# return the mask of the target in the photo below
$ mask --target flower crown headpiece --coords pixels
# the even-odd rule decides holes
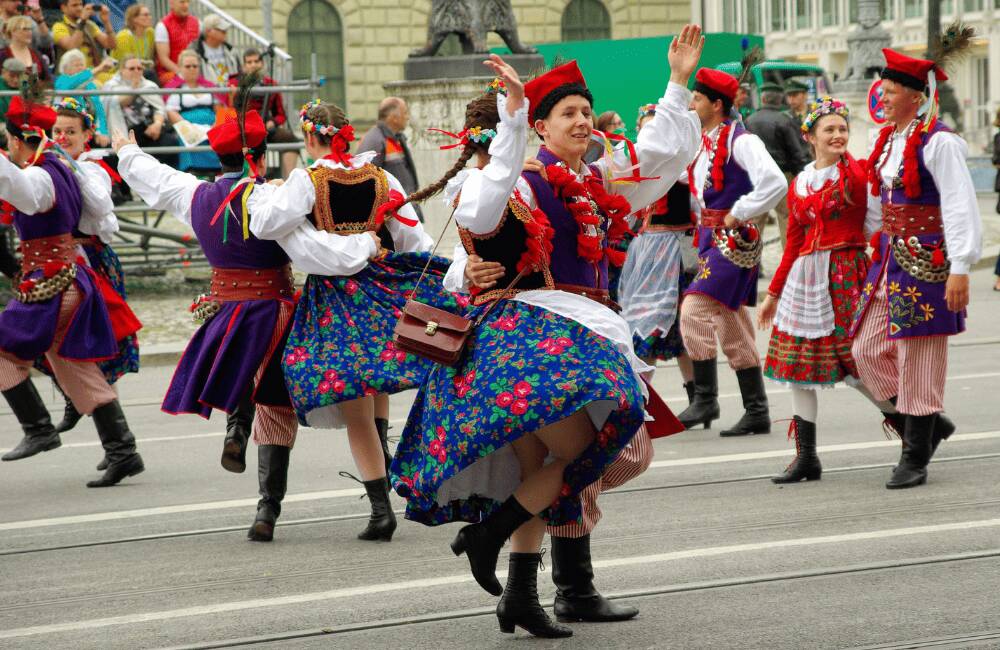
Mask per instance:
[[[497,94],[507,95],[508,91],[504,82],[501,78],[498,77],[493,79],[493,80],[486,89],[486,93],[494,92]]]
[[[801,128],[803,134],[808,133],[816,122],[823,116],[834,114],[840,116],[849,122],[849,110],[846,104],[829,96],[825,96],[818,102],[813,102],[810,106],[810,111],[804,119]]]
[[[323,104],[318,98],[304,104],[300,107],[299,116],[302,130],[307,133],[317,133],[326,136],[331,137],[341,131],[337,127],[308,118],[308,111],[314,107]]]
[[[643,105],[639,107],[638,112],[638,118],[641,119],[641,118],[655,114],[656,104],[650,103]]]
[[[93,115],[87,111],[84,104],[72,97],[66,97],[54,105],[54,109],[58,110],[61,109],[71,110],[79,114],[83,120],[84,128],[88,130],[92,128],[95,121]]]
[[[490,142],[496,137],[497,133],[495,129],[486,129],[476,126],[462,131],[458,133],[453,133],[446,130],[431,128],[427,131],[441,133],[457,140],[455,143],[441,146],[438,148],[444,150],[465,146],[470,142],[485,145]]]

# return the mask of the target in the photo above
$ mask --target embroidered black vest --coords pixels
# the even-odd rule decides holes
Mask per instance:
[[[376,230],[374,225],[377,209],[389,199],[389,187],[387,177],[382,170],[369,163],[357,169],[335,169],[323,166],[311,168],[309,173],[315,187],[316,200],[313,212],[308,218],[317,228],[331,233],[347,235]],[[395,250],[394,243],[387,227],[383,224],[377,231],[382,247],[388,250]]]

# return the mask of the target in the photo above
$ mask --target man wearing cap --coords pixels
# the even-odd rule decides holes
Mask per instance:
[[[787,181],[760,138],[746,131],[742,124],[729,118],[738,89],[737,78],[720,71],[703,68],[696,75],[692,105],[702,124],[702,145],[686,176],[692,195],[692,203],[699,216],[696,238],[699,254],[699,269],[681,304],[681,329],[685,347],[694,362],[694,401],[678,417],[688,429],[702,423],[707,427],[720,416],[716,362],[716,338],[722,347],[739,381],[745,412],[736,425],[719,433],[724,437],[770,432],[769,409],[748,306],[756,305],[756,292],[762,241],[753,220],[775,207],[787,191]]]
[[[784,92],[781,86],[773,83],[763,83],[760,88],[761,108],[745,120],[746,129],[763,140],[768,152],[784,174],[787,181],[791,181],[810,161],[804,154],[802,133],[798,124],[781,109]],[[786,244],[788,209],[787,200],[780,200],[773,210],[780,232],[782,247]]]
[[[804,83],[794,79],[789,79],[785,84],[784,89],[786,98],[789,106],[786,112],[794,121],[798,129],[800,129],[803,121],[809,110],[809,96],[808,98],[809,87]],[[811,149],[804,139],[800,138],[799,143],[808,162],[813,159],[813,153]]]
[[[862,380],[877,399],[893,401],[898,413],[905,418],[902,455],[885,487],[892,489],[913,487],[927,482],[927,465],[938,445],[954,431],[942,418],[947,361],[948,337],[963,332],[969,295],[969,269],[981,256],[982,227],[974,187],[966,164],[967,144],[937,119],[937,83],[948,78],[934,61],[915,59],[884,48],[886,65],[881,74],[887,125],[880,132],[868,162],[871,194],[882,197],[882,230],[872,242],[876,249],[854,328],[852,352]]]
[[[231,76],[239,74],[240,70],[239,58],[231,46],[226,40],[230,23],[217,14],[211,14],[204,19],[202,27],[202,33],[192,48],[202,57],[202,76],[218,86],[227,86]]]
[[[7,91],[19,91],[22,80],[26,71],[26,67],[24,63],[13,57],[4,60],[2,66],[2,72],[0,72],[0,90]],[[5,115],[12,99],[12,96],[0,96],[0,115]]]

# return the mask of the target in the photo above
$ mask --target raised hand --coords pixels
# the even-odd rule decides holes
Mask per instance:
[[[482,62],[493,71],[496,76],[502,80],[507,90],[507,110],[509,115],[512,116],[523,106],[524,98],[524,88],[523,83],[515,69],[503,60],[499,55],[491,54],[489,59]]]
[[[691,75],[697,67],[704,46],[705,40],[699,25],[687,24],[682,30],[671,42],[668,54],[668,60],[671,70],[670,81],[683,85],[687,84]]]
[[[130,144],[137,145],[137,141],[133,130],[130,130],[127,138],[123,135],[121,131],[116,130],[113,134],[112,139],[112,148],[116,154],[125,146]]]

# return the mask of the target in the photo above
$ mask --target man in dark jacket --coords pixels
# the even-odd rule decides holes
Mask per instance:
[[[761,108],[745,120],[745,125],[748,130],[758,136],[764,143],[767,150],[789,181],[802,170],[809,161],[801,145],[802,135],[792,118],[783,111],[782,103],[784,95],[783,89],[779,85],[766,83],[761,86]],[[774,210],[783,246],[785,246],[788,214],[787,201],[781,200]]]
[[[410,116],[405,101],[398,97],[387,97],[380,103],[378,111],[378,122],[364,136],[358,146],[358,152],[374,151],[377,155],[372,163],[397,177],[407,194],[417,191],[418,185],[416,170],[404,132]],[[418,205],[413,206],[422,222],[423,217]]]

